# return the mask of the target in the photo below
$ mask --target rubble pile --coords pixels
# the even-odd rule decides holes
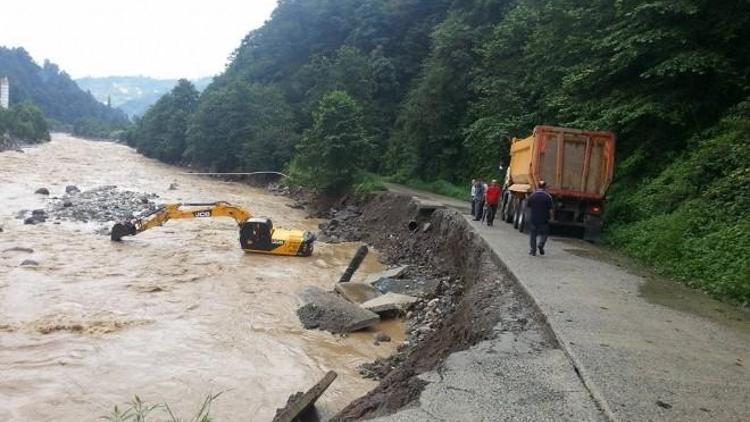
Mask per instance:
[[[66,194],[60,198],[52,200],[48,206],[48,214],[56,219],[60,219],[84,222],[114,222],[132,219],[137,215],[155,210],[157,206],[154,200],[159,196],[152,193],[142,193],[124,190],[118,190],[116,186],[103,186],[81,192],[76,186],[66,186]]]

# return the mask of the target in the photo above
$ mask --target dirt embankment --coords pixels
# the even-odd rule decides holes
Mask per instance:
[[[377,247],[388,264],[411,265],[408,278],[437,281],[434,294],[416,303],[407,314],[408,339],[395,356],[363,367],[363,374],[382,379],[381,384],[367,395],[353,402],[333,420],[339,421],[358,420],[392,413],[418,398],[425,385],[417,376],[435,368],[451,353],[466,349],[477,342],[492,338],[495,326],[500,326],[504,332],[538,331],[547,339],[549,347],[557,346],[548,333],[543,319],[520,289],[495,260],[489,250],[457,211],[439,208],[433,212],[422,209],[410,198],[387,193],[375,195],[359,207],[360,216],[353,218],[348,215],[345,225],[335,219],[321,228],[324,236],[352,240],[362,240]]]

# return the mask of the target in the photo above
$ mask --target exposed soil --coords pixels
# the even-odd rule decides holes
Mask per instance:
[[[447,356],[493,336],[493,329],[500,323],[503,331],[518,332],[528,330],[536,330],[546,333],[546,326],[541,316],[514,282],[493,258],[491,253],[458,212],[446,209],[425,212],[411,198],[380,192],[356,209],[361,215],[346,214],[345,224],[335,218],[321,227],[322,235],[334,239],[359,240],[367,242],[378,248],[387,264],[410,265],[406,278],[438,280],[436,293],[417,302],[407,311],[408,337],[395,355],[361,367],[363,375],[382,379],[381,384],[365,396],[353,402],[333,419],[337,421],[360,420],[392,413],[418,398],[425,384],[417,375],[436,368]]]

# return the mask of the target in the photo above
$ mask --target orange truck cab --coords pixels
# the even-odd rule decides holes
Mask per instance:
[[[610,132],[598,132],[548,126],[537,126],[530,137],[522,139],[514,138],[511,145],[511,159],[507,171],[500,211],[501,218],[523,232],[527,222],[526,200],[542,179],[547,183],[547,190],[554,199],[554,211],[551,225],[583,227],[585,240],[598,241],[601,235],[605,195],[613,179],[616,136]]]

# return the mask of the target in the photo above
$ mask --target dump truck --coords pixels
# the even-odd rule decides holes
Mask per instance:
[[[500,209],[500,217],[524,233],[529,219],[525,201],[542,180],[546,182],[548,191],[554,199],[554,209],[551,226],[583,227],[583,238],[596,243],[601,237],[605,196],[613,178],[616,137],[612,132],[598,132],[548,126],[536,126],[531,136],[521,139],[513,138]]]

